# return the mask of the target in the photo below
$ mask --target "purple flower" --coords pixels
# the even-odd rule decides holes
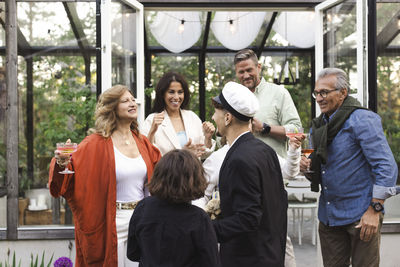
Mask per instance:
[[[57,259],[54,264],[54,267],[73,267],[73,264],[71,260],[67,257],[61,257]]]

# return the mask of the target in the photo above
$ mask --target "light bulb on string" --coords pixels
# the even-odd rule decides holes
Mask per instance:
[[[232,34],[234,34],[236,31],[236,29],[233,23],[233,21],[231,18],[229,21],[229,29]]]
[[[181,34],[182,34],[184,30],[184,26],[185,20],[183,19],[182,18],[181,23],[178,27],[178,33]]]

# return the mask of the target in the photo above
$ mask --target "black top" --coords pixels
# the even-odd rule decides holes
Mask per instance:
[[[130,221],[128,238],[127,257],[131,260],[140,262],[139,267],[205,267],[219,266],[218,250],[216,236],[209,217],[202,209],[187,203],[175,204],[169,203],[156,197],[151,196],[140,201],[135,209]]]
[[[220,246],[220,253],[222,266],[227,267],[243,266],[260,267],[271,266],[275,267],[284,266],[284,260],[287,226],[287,195],[284,189],[280,166],[276,153],[272,148],[254,137],[250,132],[241,136],[230,148],[221,167],[219,185],[221,204],[221,216],[213,222]]]

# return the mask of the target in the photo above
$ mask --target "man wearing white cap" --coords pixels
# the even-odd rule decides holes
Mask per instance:
[[[277,155],[273,149],[261,141],[255,138],[249,130],[249,123],[259,108],[258,101],[254,94],[245,87],[235,82],[229,82],[224,87],[221,94],[213,99],[215,112],[212,118],[215,122],[221,135],[226,136],[227,141],[230,146],[221,168],[219,184],[221,216],[213,222],[220,246],[220,254],[223,267],[248,266],[257,267],[274,266],[284,266],[287,220],[287,195],[284,189],[281,171]]]

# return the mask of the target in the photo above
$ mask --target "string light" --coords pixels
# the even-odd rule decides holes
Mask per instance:
[[[179,34],[182,34],[184,30],[184,26],[185,20],[183,19],[182,18],[181,23],[178,27],[178,30]]]
[[[224,20],[222,21],[213,20],[214,24],[216,22],[226,23],[227,21],[229,24],[229,29],[232,34],[233,34],[236,32],[237,28],[235,27],[234,20],[240,21],[239,20],[240,18],[248,15],[251,14],[251,11],[240,16],[235,19],[230,19],[229,17],[228,21]],[[187,21],[183,19],[178,19],[178,18],[174,16],[169,14],[170,13],[165,12],[166,15],[170,17],[178,20],[181,22],[178,27],[178,30],[179,34],[183,33],[184,29],[184,23],[187,22],[201,22],[201,20],[199,21]]]

